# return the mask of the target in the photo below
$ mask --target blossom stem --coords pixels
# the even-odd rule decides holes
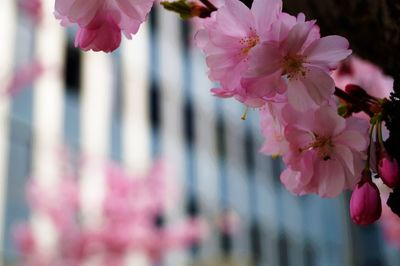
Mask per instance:
[[[383,141],[382,130],[382,121],[378,121],[377,124],[377,140],[380,146],[380,147],[384,149]]]
[[[208,0],[200,0],[209,10],[211,12],[215,11],[218,9]]]
[[[363,111],[371,117],[375,116],[374,115],[374,112],[371,111],[368,104],[366,104],[353,97],[353,96],[342,90],[336,87],[335,86],[335,90],[334,95],[335,95],[339,98],[353,105]]]
[[[371,150],[372,143],[372,139],[373,131],[376,125],[377,124],[372,124],[369,130],[369,143],[368,147],[367,158],[365,166],[364,171],[369,171],[370,167]],[[367,181],[369,180],[364,180]]]

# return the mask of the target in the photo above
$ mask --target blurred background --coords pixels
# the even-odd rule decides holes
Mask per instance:
[[[321,199],[315,196],[296,197],[286,191],[278,179],[283,165],[279,159],[272,159],[259,153],[263,140],[259,130],[257,112],[251,109],[245,122],[240,119],[245,107],[235,101],[218,99],[211,96],[209,89],[216,85],[208,80],[204,58],[192,43],[194,31],[190,23],[181,21],[176,15],[156,7],[133,40],[124,40],[120,48],[111,54],[82,52],[74,48],[74,28],[63,29],[52,15],[54,0],[42,0],[43,9],[40,20],[31,14],[38,14],[15,0],[1,0],[0,5],[0,89],[0,235],[1,265],[20,265],[21,259],[13,237],[16,225],[22,222],[31,224],[37,238],[52,239],[58,238],[46,215],[31,208],[26,199],[26,185],[31,178],[54,193],[55,184],[71,171],[79,177],[82,224],[91,227],[93,209],[101,209],[100,203],[106,189],[104,162],[112,162],[119,165],[132,175],[146,175],[156,160],[162,159],[171,169],[170,177],[180,189],[179,196],[162,215],[165,224],[188,218],[198,217],[205,221],[207,229],[201,241],[178,250],[169,251],[155,261],[143,259],[136,262],[126,260],[125,265],[197,265],[201,266],[236,265],[241,266],[260,265],[399,265],[400,257],[397,248],[385,243],[379,224],[358,228],[350,222],[348,211],[349,194],[345,194],[335,199]],[[88,167],[80,167],[82,161],[95,161]],[[55,241],[39,240],[48,245],[54,245]],[[112,265],[93,262],[86,265]],[[76,265],[59,263],[49,265]],[[148,256],[134,252],[136,256]]]

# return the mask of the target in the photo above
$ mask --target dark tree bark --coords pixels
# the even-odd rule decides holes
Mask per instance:
[[[306,13],[306,19],[317,19],[317,23],[321,28],[321,32],[323,36],[333,34],[341,35],[345,37],[350,41],[351,49],[361,57],[370,61],[381,67],[385,73],[395,78],[396,82],[396,89],[400,87],[400,68],[400,0],[284,0],[284,9],[289,13],[294,15],[300,12]]]

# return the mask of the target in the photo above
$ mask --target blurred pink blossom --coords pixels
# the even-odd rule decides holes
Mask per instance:
[[[68,227],[74,218],[74,215],[79,207],[79,193],[77,181],[74,177],[69,176],[65,176],[56,186],[54,190],[50,190],[40,186],[34,179],[31,179],[27,187],[27,198],[31,208],[47,214],[53,221],[55,226],[62,230]]]
[[[350,58],[342,62],[337,70],[333,74],[332,76],[335,82],[336,86],[344,90],[347,84],[353,84],[361,86],[369,95],[379,98],[388,98],[390,94],[393,90],[393,78],[386,76],[380,68],[367,61],[363,60],[356,56],[351,56]]]
[[[241,221],[239,215],[234,210],[230,209],[225,209],[219,217],[217,223],[220,231],[225,234],[228,235],[233,235],[237,233],[241,228]]]
[[[39,24],[41,22],[42,16],[42,1],[40,0],[18,0],[18,8],[30,18],[35,24]]]
[[[184,248],[200,242],[206,233],[207,228],[203,220],[197,218],[185,219],[176,224],[158,225],[156,220],[166,212],[166,201],[171,195],[165,180],[166,176],[165,165],[158,161],[146,176],[139,177],[128,174],[124,168],[112,163],[106,163],[104,167],[106,182],[106,192],[102,205],[102,226],[94,228],[83,226],[79,220],[80,212],[78,179],[72,178],[64,178],[59,185],[51,190],[41,187],[35,182],[30,182],[28,186],[28,197],[32,210],[47,215],[53,223],[58,233],[57,252],[53,255],[44,253],[36,247],[37,240],[28,224],[17,227],[14,236],[16,244],[24,259],[25,265],[79,265],[84,261],[95,256],[100,256],[103,260],[104,265],[123,265],[124,257],[132,250],[143,252],[154,260],[160,259],[167,250]]]
[[[44,73],[45,69],[43,65],[38,61],[34,61],[16,69],[13,76],[12,76],[3,93],[8,96],[15,96],[22,91],[25,87],[30,85],[35,79],[39,77]]]

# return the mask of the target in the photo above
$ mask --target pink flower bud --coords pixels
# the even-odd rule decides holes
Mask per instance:
[[[366,99],[370,98],[366,91],[361,87],[358,85],[353,84],[349,84],[345,86],[345,91],[352,96],[355,97]]]
[[[350,202],[350,214],[352,219],[354,223],[361,225],[367,225],[372,223],[379,219],[381,215],[382,209],[380,196],[379,191],[376,185],[371,181],[361,181],[356,187],[352,194]]]
[[[399,169],[397,161],[386,153],[387,152],[383,152],[380,156],[378,164],[378,173],[384,183],[391,188],[392,188],[398,185],[400,180],[399,175]]]

